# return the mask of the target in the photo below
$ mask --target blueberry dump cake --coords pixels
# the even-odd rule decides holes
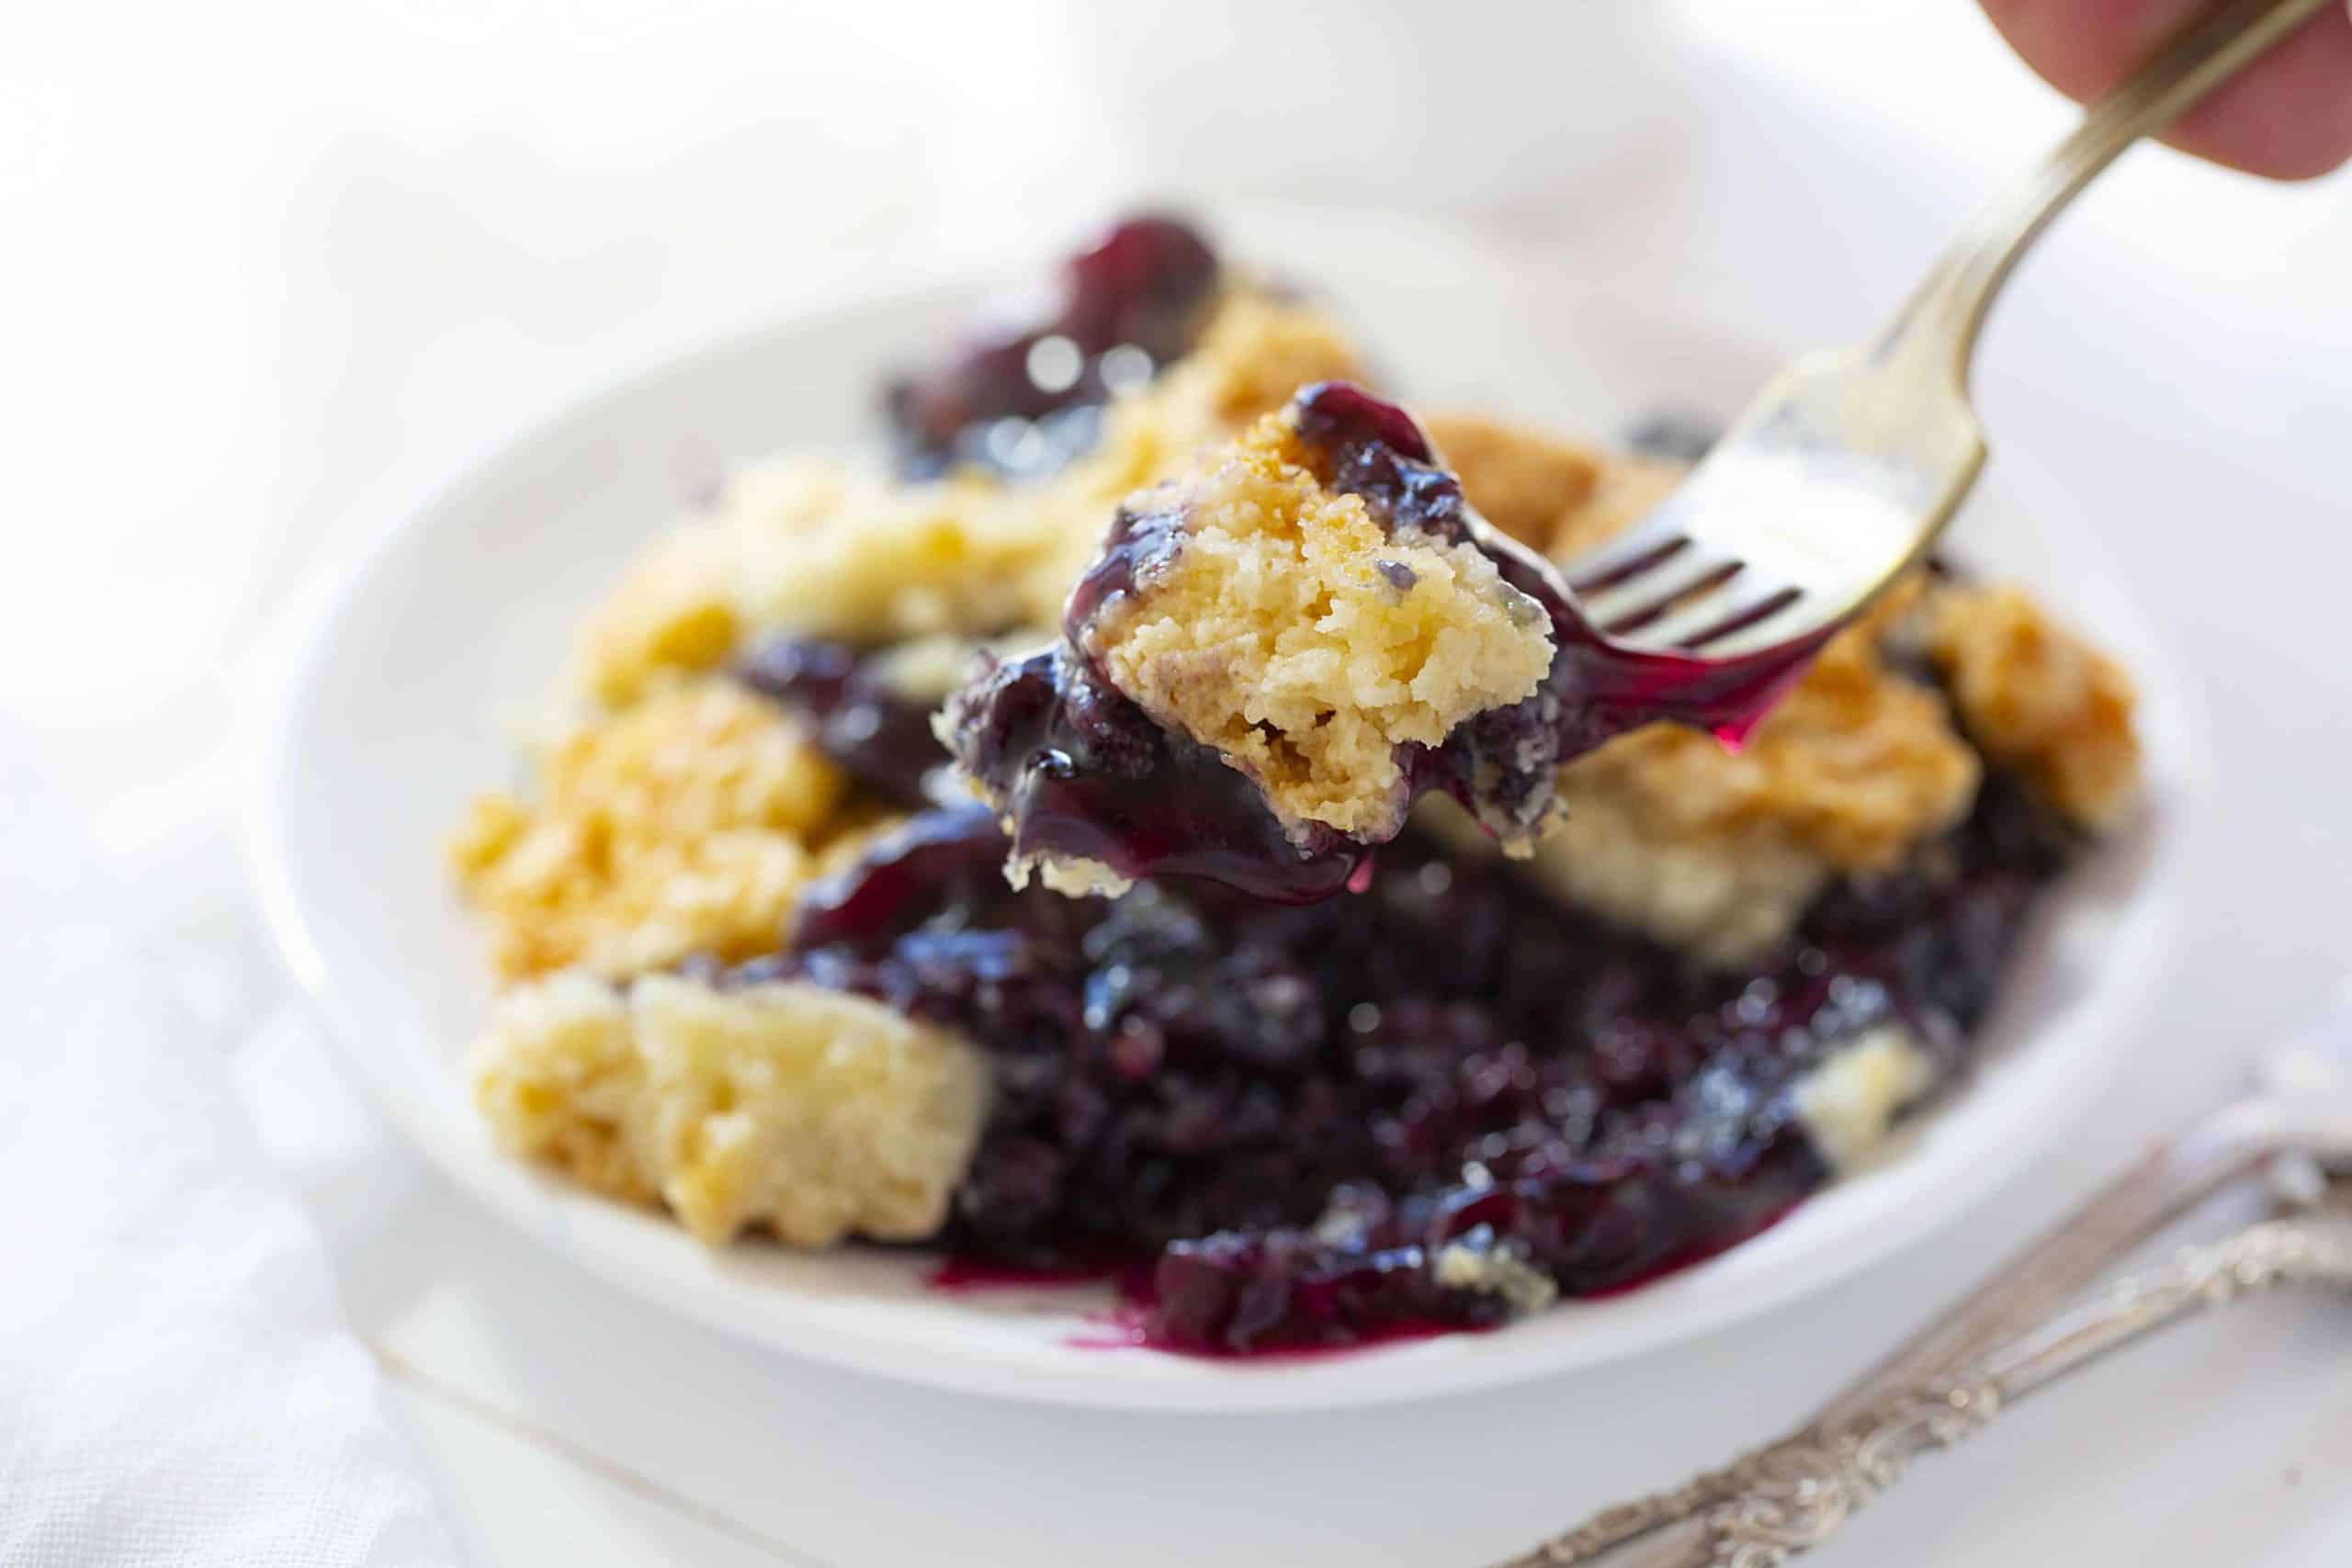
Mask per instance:
[[[571,703],[528,746],[529,788],[476,801],[449,848],[503,988],[472,1059],[477,1099],[502,1145],[611,1197],[659,1207],[714,1247],[758,1235],[795,1247],[919,1243],[978,1268],[1098,1273],[1122,1281],[1148,1343],[1217,1354],[1338,1345],[1505,1322],[1557,1300],[1622,1289],[1736,1245],[1877,1150],[1893,1122],[1958,1081],[2031,910],[2085,846],[2129,810],[2139,773],[2129,681],[2019,589],[1934,570],[1830,642],[1735,748],[1691,724],[1527,728],[1500,744],[1526,766],[1463,773],[1452,739],[1531,711],[1576,650],[1530,559],[1577,556],[1636,521],[1705,436],[1677,420],[1623,454],[1472,413],[1410,421],[1374,397],[1321,385],[1373,381],[1341,328],[1306,299],[1269,288],[1169,220],[1127,223],[1072,264],[1033,317],[997,324],[892,385],[889,463],[782,458],[740,468],[712,502],[658,535],[582,630]],[[974,799],[938,730],[985,779],[991,744],[1024,783],[1039,752],[1040,690],[1151,713],[1095,725],[1086,761],[1130,778],[1128,838],[1046,847],[1023,882],[995,798]],[[1132,841],[1168,812],[1235,833],[1224,865],[1136,860]]]

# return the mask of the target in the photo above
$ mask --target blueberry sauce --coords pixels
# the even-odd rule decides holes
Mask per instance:
[[[1263,899],[1297,903],[1328,897],[1347,887],[1368,852],[1365,846],[1334,829],[1311,824],[1295,840],[1265,804],[1255,784],[1211,749],[1158,725],[1068,646],[1057,646],[1021,660],[996,663],[951,706],[961,767],[986,786],[1018,829],[1010,852],[1020,858],[1091,861],[1128,880],[1155,876],[1204,877]]]
[[[956,1256],[945,1259],[926,1277],[924,1282],[929,1289],[946,1293],[977,1293],[1023,1290],[1052,1290],[1113,1280],[1124,1297],[1137,1296],[1148,1290],[1148,1281],[1137,1270],[1127,1270],[1128,1278],[1122,1278],[1120,1269],[1112,1262],[1084,1266],[1069,1264],[1054,1267],[1028,1267],[1002,1263],[968,1256]]]
[[[1143,1343],[1213,1355],[1292,1351],[1495,1325],[1526,1307],[1525,1298],[1482,1285],[1483,1263],[1577,1297],[1623,1290],[1724,1249],[1766,1227],[1827,1179],[1827,1166],[1793,1111],[1793,1083],[1842,1043],[1889,1022],[1905,1024],[1951,1077],[2039,890],[2067,859],[2072,840],[2011,781],[1995,775],[1966,821],[1899,874],[1838,884],[1792,938],[1747,976],[1695,975],[1677,955],[1554,902],[1492,857],[1457,858],[1410,830],[1384,852],[1382,875],[1361,894],[1301,906],[1267,903],[1208,881],[1147,882],[1118,901],[1078,900],[1004,881],[1005,836],[979,807],[931,809],[802,902],[786,950],[723,974],[722,985],[791,976],[854,992],[967,1034],[992,1058],[995,1101],[945,1232],[954,1285],[1087,1273],[1120,1281]]]
[[[902,475],[928,478],[958,464],[974,463],[1020,479],[1049,472],[1093,444],[1102,403],[1189,351],[1206,316],[1220,276],[1217,258],[1195,230],[1170,218],[1145,216],[1121,221],[1091,248],[1067,261],[1055,282],[1051,301],[1038,316],[984,330],[932,364],[891,383],[885,403]]]
[[[762,647],[737,668],[737,679],[810,720],[819,747],[860,784],[893,805],[917,809],[926,804],[925,778],[945,761],[931,731],[928,706],[905,697],[877,674],[873,662],[844,643],[782,638]]]
[[[992,669],[948,709],[959,763],[1012,825],[1018,859],[1083,857],[1128,879],[1192,874],[1223,881],[1261,898],[1300,903],[1331,896],[1359,879],[1374,844],[1316,823],[1283,828],[1255,785],[1212,750],[1161,727],[1113,683],[1091,651],[1094,623],[1182,547],[1185,518],[1180,491],[1145,491],[1116,513],[1102,551],[1067,600],[1062,640],[1054,649]],[[1303,388],[1293,403],[1300,444],[1324,485],[1363,498],[1378,522],[1449,545],[1468,542],[1492,556],[1506,581],[1539,604],[1551,619],[1555,656],[1537,691],[1521,703],[1474,716],[1435,748],[1407,745],[1400,759],[1411,795],[1442,788],[1498,837],[1532,837],[1553,807],[1556,767],[1624,731],[1660,718],[1702,726],[1736,741],[1800,674],[1815,645],[1749,660],[1714,661],[1630,651],[1605,640],[1584,620],[1548,565],[1475,521],[1456,478],[1440,467],[1426,436],[1405,411],[1345,383]]]

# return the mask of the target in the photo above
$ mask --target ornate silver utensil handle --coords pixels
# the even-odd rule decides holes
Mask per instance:
[[[2184,1249],[2165,1265],[2126,1280],[1956,1375],[1924,1384],[1890,1388],[1677,1490],[1604,1515],[1505,1564],[1504,1568],[1776,1568],[1830,1539],[1858,1510],[1896,1482],[1915,1457],[1954,1445],[1989,1423],[2001,1410],[2120,1346],[2199,1312],[2286,1285],[2319,1284],[2352,1289],[2352,1217],[2330,1212],[2256,1224],[2216,1243]]]
[[[2110,1180],[2033,1243],[2007,1259],[1970,1293],[1827,1403],[1803,1429],[1815,1432],[1839,1427],[1854,1413],[1883,1399],[1938,1382],[2052,1317],[2124,1258],[2209,1198],[2256,1171],[2270,1152],[2265,1141],[2231,1136],[2222,1125],[2224,1117],[2209,1115]],[[1555,1543],[1559,1551],[1569,1541],[1581,1555],[1531,1556],[1519,1561],[1565,1564],[1596,1560],[1608,1548],[1657,1532],[1735,1495],[1738,1476],[1729,1468],[1701,1475],[1679,1488],[1608,1508]]]

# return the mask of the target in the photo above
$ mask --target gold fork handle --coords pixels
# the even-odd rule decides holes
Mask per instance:
[[[2315,14],[2342,0],[2232,0],[2164,44],[2124,81],[2089,108],[2078,127],[2030,174],[1981,208],[1883,335],[1873,352],[1883,357],[1924,355],[1965,388],[1975,342],[1992,300],[2024,252],[2073,197],[2134,141],[2158,131]]]

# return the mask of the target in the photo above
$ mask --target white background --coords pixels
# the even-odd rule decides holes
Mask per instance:
[[[2024,274],[1996,323],[1979,380],[1993,432],[2072,461],[2199,681],[2223,785],[2227,846],[2151,1038],[2100,1119],[2019,1188],[1931,1247],[1835,1293],[1668,1357],[1511,1393],[1340,1417],[1144,1418],[1030,1410],[926,1394],[741,1350],[526,1251],[414,1167],[285,1009],[243,921],[218,821],[235,787],[230,721],[261,629],[310,553],[389,471],[526,405],[614,336],[723,295],[775,295],[884,259],[971,253],[1082,225],[1133,192],[1140,166],[1078,78],[1076,33],[1057,4],[756,6],[711,0],[237,0],[208,6],[101,1],[0,13],[0,409],[10,499],[0,522],[0,710],[29,725],[111,847],[182,913],[172,950],[328,1235],[356,1327],[395,1363],[395,1409],[468,1550],[482,1563],[1472,1562],[1497,1555],[1618,1494],[1668,1482],[1790,1419],[2128,1149],[2231,1081],[2238,1057],[2328,988],[2352,952],[2343,640],[2352,465],[2352,184],[2277,188],[2142,151],[2099,186]],[[1961,0],[1692,0],[1684,73],[1656,91],[1564,62],[1556,88],[1564,123],[1595,95],[1642,124],[1603,170],[1487,214],[1561,265],[1792,348],[1850,335],[1894,298],[1972,196],[2061,131],[2068,117]],[[2279,1303],[2134,1354],[1907,1483],[1824,1562],[2327,1563],[2352,1557],[2352,1319]],[[1524,113],[1491,104],[1433,105],[1340,28],[1300,66],[1358,81],[1363,116]],[[1465,9],[1435,49],[1493,49]]]

